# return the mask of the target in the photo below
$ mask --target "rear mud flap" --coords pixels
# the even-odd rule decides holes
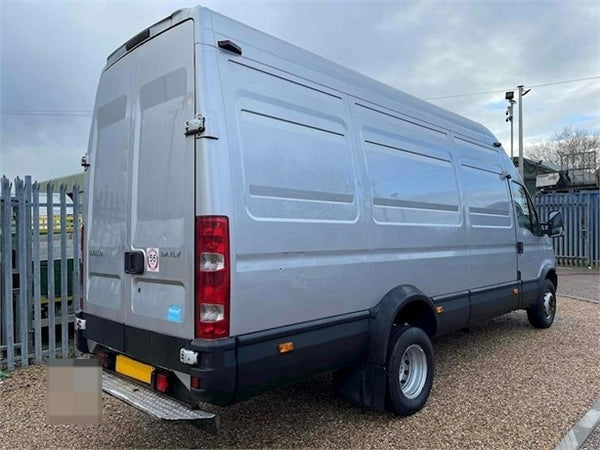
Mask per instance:
[[[191,409],[186,405],[179,402],[112,373],[103,370],[102,377],[102,383],[103,391],[115,397],[156,418],[175,423],[187,423],[198,427],[212,434],[217,434],[220,429],[220,419],[218,415],[197,409]]]
[[[374,410],[382,412],[386,410],[385,399],[386,401],[386,372],[384,367],[370,364],[362,364],[358,366],[340,370],[334,373],[334,390],[340,395],[355,404]]]

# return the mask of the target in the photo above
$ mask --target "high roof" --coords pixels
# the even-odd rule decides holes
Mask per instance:
[[[198,6],[194,8],[177,10],[170,15],[139,33],[113,52],[107,59],[105,70],[129,51],[135,48],[146,40],[159,34],[168,28],[190,18],[194,19],[198,27],[196,37],[197,42],[212,46],[216,45],[215,33],[224,36],[247,48],[252,47],[289,61],[298,66],[336,80],[336,88],[343,93],[357,97],[363,100],[378,97],[378,104],[385,106],[386,102],[391,104],[402,104],[404,114],[432,123],[441,123],[446,128],[456,132],[477,137],[491,145],[496,139],[488,129],[479,123],[444,109],[385,84],[272,36],[202,6]]]
[[[260,49],[314,71],[327,74],[353,91],[351,95],[355,95],[356,88],[383,98],[389,98],[401,103],[408,108],[437,118],[466,129],[474,133],[480,134],[492,143],[495,139],[489,130],[481,124],[449,111],[366,76],[334,62],[239,22],[203,7],[197,7],[195,14],[201,24],[209,27],[217,33],[225,34],[239,45],[255,45],[259,43],[264,44]],[[201,33],[200,40],[212,37],[207,34]],[[202,42],[208,45],[215,45],[215,40]]]

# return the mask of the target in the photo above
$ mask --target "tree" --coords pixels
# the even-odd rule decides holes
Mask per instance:
[[[600,136],[597,132],[593,133],[583,129],[579,129],[568,126],[564,126],[560,131],[556,132],[551,140],[530,148],[528,154],[531,159],[538,160],[555,164],[563,169],[591,169],[592,171],[600,167]],[[595,153],[595,158],[588,157],[590,152],[594,155]],[[586,157],[581,156],[582,153],[589,153]]]

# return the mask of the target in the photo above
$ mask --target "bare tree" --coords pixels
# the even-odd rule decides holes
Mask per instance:
[[[552,163],[558,166],[564,165],[566,161],[576,164],[581,158],[580,154],[588,152],[594,152],[596,168],[600,166],[600,136],[597,132],[593,133],[583,129],[579,129],[568,126],[564,126],[560,131],[556,132],[550,141],[539,145],[529,149],[528,156],[535,160],[539,160]],[[566,169],[575,167],[560,167]],[[587,162],[590,158],[585,158]]]

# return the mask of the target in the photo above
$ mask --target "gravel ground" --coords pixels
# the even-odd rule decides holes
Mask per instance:
[[[564,268],[558,268],[559,282],[558,293],[564,295],[591,300],[600,303],[600,275],[598,270],[592,270],[584,268]],[[580,450],[596,450],[600,449],[600,425],[595,430],[580,448]]]
[[[45,367],[41,366],[15,371],[0,387],[0,448],[29,447],[233,447],[440,448],[516,448],[553,449],[600,395],[600,304],[559,298],[557,319],[549,330],[537,330],[530,327],[523,311],[514,312],[473,327],[467,332],[461,331],[435,339],[436,375],[432,393],[426,407],[414,416],[403,418],[363,410],[333,395],[329,377],[322,377],[268,393],[229,408],[213,408],[222,414],[222,433],[216,437],[187,425],[171,425],[157,421],[113,398],[104,395],[103,422],[100,426],[46,425],[45,420]]]

